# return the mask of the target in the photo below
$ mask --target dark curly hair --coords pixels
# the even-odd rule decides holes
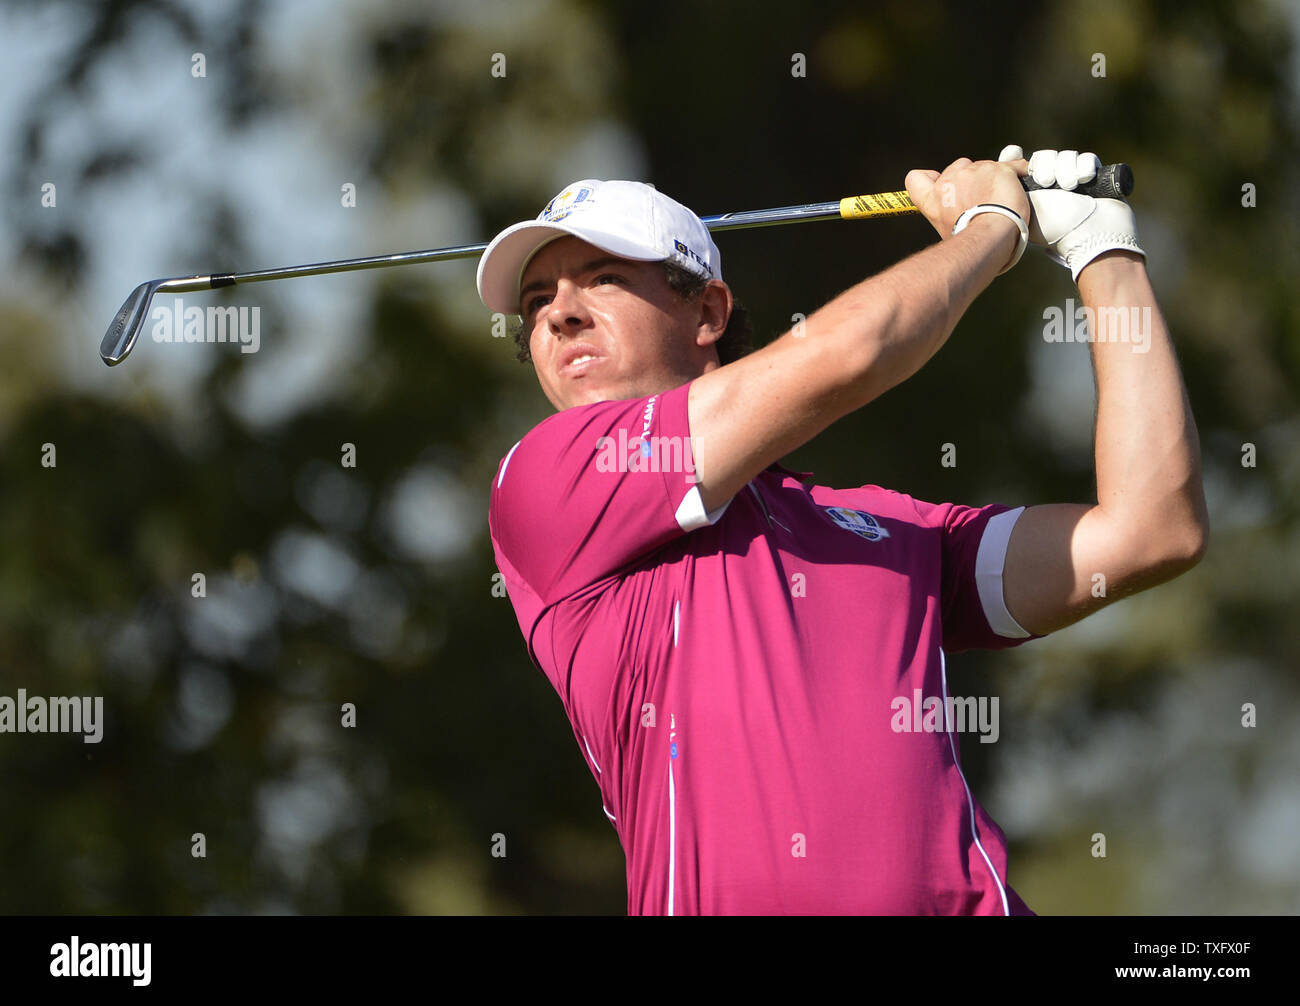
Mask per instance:
[[[753,333],[748,311],[741,302],[733,297],[733,308],[724,333],[714,345],[718,355],[720,365],[725,365],[753,351],[752,339]],[[708,280],[669,260],[664,260],[661,264],[668,284],[682,302],[690,304],[697,301],[707,286]],[[529,362],[531,358],[529,343],[530,332],[525,327],[522,317],[517,316],[509,331],[517,347],[516,358],[519,362]]]

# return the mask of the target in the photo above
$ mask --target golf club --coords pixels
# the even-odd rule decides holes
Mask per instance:
[[[101,341],[100,356],[110,368],[122,362],[134,347],[156,294],[190,292],[265,281],[475,257],[486,249],[486,243],[324,262],[241,273],[227,273],[156,279],[140,284],[123,303]],[[723,231],[829,219],[864,219],[920,213],[906,191],[899,191],[847,197],[837,201],[720,214],[701,218],[710,231]],[[1132,192],[1134,177],[1127,164],[1103,165],[1094,180],[1078,187],[1075,191],[1101,198],[1124,198]],[[1028,192],[1040,188],[1030,178],[1021,181]]]

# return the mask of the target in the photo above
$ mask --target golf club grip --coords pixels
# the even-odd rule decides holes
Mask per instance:
[[[1099,198],[1109,198],[1122,199],[1130,195],[1134,187],[1134,177],[1131,169],[1127,163],[1103,164],[1094,180],[1077,186],[1072,191]],[[1021,181],[1026,191],[1034,191],[1050,187],[1039,186],[1031,177],[1026,177]]]

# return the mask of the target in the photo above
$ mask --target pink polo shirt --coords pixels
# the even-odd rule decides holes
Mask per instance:
[[[688,383],[660,395],[573,407],[541,421],[501,460],[491,492],[489,525],[495,556],[531,657],[558,693],[627,859],[628,914],[1033,914],[1008,884],[1005,835],[974,799],[961,770],[959,733],[979,730],[970,700],[960,712],[946,677],[945,652],[1012,647],[1033,638],[1006,611],[1000,583],[1006,542],[1022,508],[927,503],[875,485],[839,490],[809,484],[811,475],[772,465],[717,511],[704,513],[689,454]]]

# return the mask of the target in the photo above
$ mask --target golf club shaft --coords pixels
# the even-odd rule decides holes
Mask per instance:
[[[239,273],[226,273],[164,280],[157,292],[184,292],[281,279],[468,258],[480,256],[488,244],[483,243],[309,264]],[[864,219],[920,213],[905,190],[848,197],[835,201],[720,214],[700,218],[710,231],[725,231],[829,219]],[[1078,191],[1098,196],[1123,197],[1132,191],[1132,176],[1127,164],[1104,165],[1095,181],[1079,187]],[[1031,191],[1040,188],[1030,179],[1023,179],[1024,188]]]
[[[476,244],[342,260],[338,260],[240,273],[201,275],[163,280],[156,292],[187,292],[282,279],[362,270],[475,257],[483,252],[487,244]]]
[[[486,243],[322,262],[239,273],[223,273],[162,280],[156,291],[160,293],[181,293],[283,279],[478,257],[487,247]],[[864,219],[878,216],[912,214],[919,212],[904,191],[852,197],[842,201],[810,204],[761,210],[736,212],[700,218],[711,231],[726,231],[816,220],[842,219]],[[862,209],[845,213],[844,204],[851,204]]]
[[[477,257],[484,252],[486,243],[315,263],[240,273],[224,273],[162,279],[141,284],[120,308],[101,343],[101,358],[111,367],[125,358],[134,346],[156,293],[176,293],[215,289],[242,284]],[[897,191],[848,197],[835,201],[720,214],[700,218],[710,231],[725,231],[821,220],[842,219],[858,220],[920,213],[906,191]],[[1095,179],[1075,190],[1096,197],[1122,198],[1132,192],[1133,176],[1126,164],[1103,165]],[[1040,187],[1026,177],[1021,182],[1029,192]]]
[[[477,257],[488,247],[486,243],[322,262],[239,273],[224,273],[167,279],[161,282],[155,292],[180,293],[282,279]],[[862,219],[880,216],[919,213],[905,191],[849,197],[844,200],[750,211],[741,211],[700,218],[711,231],[726,231],[816,220],[842,219]]]

